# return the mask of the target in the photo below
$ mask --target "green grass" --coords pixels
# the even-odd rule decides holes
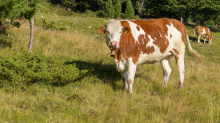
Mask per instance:
[[[160,63],[153,65],[143,65],[138,67],[133,88],[133,95],[129,95],[123,89],[123,84],[120,74],[115,68],[114,60],[110,56],[110,52],[105,43],[104,37],[97,34],[97,28],[103,25],[107,19],[100,18],[83,15],[81,18],[79,13],[73,13],[62,16],[59,12],[66,12],[66,10],[44,3],[48,10],[37,13],[35,20],[36,21],[34,42],[33,47],[33,52],[42,51],[45,56],[57,58],[64,57],[69,57],[78,63],[93,67],[94,71],[90,74],[68,83],[57,85],[39,82],[32,84],[27,84],[9,85],[1,86],[0,91],[0,106],[0,122],[60,122],[64,123],[75,122],[93,122],[97,123],[108,122],[150,122],[154,123],[169,122],[206,122],[220,122],[220,75],[220,55],[220,33],[211,33],[215,39],[211,45],[202,43],[198,45],[197,39],[193,37],[193,28],[187,27],[188,34],[189,34],[192,47],[205,57],[204,62],[200,63],[186,48],[185,62],[186,70],[185,76],[184,89],[180,90],[177,89],[179,79],[175,60],[173,57],[171,60],[172,73],[166,89],[162,87],[163,70]],[[22,54],[23,50],[27,49],[28,45],[28,38],[24,31],[29,23],[25,23],[19,28],[12,28],[8,32],[12,37],[0,36],[0,56],[7,58]],[[43,29],[41,21],[43,17],[48,23],[55,22],[57,29]],[[71,27],[60,31],[59,27]],[[89,30],[88,26],[93,26]],[[74,30],[78,30],[77,34]],[[81,31],[82,28],[86,31]]]

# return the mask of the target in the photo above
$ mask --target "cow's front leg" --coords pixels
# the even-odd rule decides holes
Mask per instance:
[[[204,38],[204,45],[206,41],[206,38]]]
[[[197,39],[198,37],[198,43],[200,43],[200,39],[201,35],[198,35]]]
[[[124,84],[124,88],[127,92],[128,91],[128,87],[127,78],[127,71],[123,72],[121,72],[122,79]]]
[[[132,92],[132,87],[134,80],[136,69],[137,65],[134,64],[131,57],[130,59],[129,57],[128,61],[128,65],[127,78],[128,89],[128,93],[132,93],[133,91]]]

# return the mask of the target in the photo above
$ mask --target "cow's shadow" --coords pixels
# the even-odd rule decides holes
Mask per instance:
[[[193,42],[198,42],[198,41],[197,37],[191,36],[189,36],[189,39]],[[200,40],[201,41],[203,41],[201,37]]]
[[[197,37],[195,37],[189,36],[190,41],[194,42],[198,42],[198,41]],[[204,38],[202,37],[200,37],[200,42],[203,43],[204,43]],[[205,43],[209,43],[207,38]]]
[[[88,76],[92,76],[96,77],[100,80],[105,84],[109,84],[113,87],[112,88],[116,90],[118,88],[116,84],[117,79],[118,80],[121,80],[121,75],[116,69],[115,65],[113,64],[104,64],[103,65],[102,60],[100,62],[96,63],[94,63],[82,61],[78,60],[80,61],[67,61],[65,64],[65,65],[74,64],[76,65],[76,68],[80,69],[78,70],[83,70],[85,67],[86,66],[92,67],[93,69],[93,71],[87,75],[81,77],[74,81],[63,83],[62,84],[58,83],[52,84],[55,86],[63,86],[69,83],[74,82],[81,80],[85,77]],[[95,82],[94,83],[95,85]]]

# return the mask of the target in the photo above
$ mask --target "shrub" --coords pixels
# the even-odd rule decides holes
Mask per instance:
[[[101,11],[97,11],[96,14],[98,17],[105,17],[105,11],[103,10],[99,10]]]
[[[41,20],[43,28],[46,29],[57,29],[57,27],[55,23],[56,22],[51,22],[49,23],[45,20],[47,19],[43,19]]]
[[[106,3],[105,11],[106,11],[104,15],[106,17],[115,18],[115,11],[114,6],[112,2],[112,0],[108,0]]]
[[[53,84],[60,84],[73,81],[91,72],[93,69],[92,67],[84,65],[76,66],[75,62],[71,62],[71,64],[67,64],[68,60],[74,60],[70,58],[61,58],[57,57],[57,58],[52,57],[44,56],[42,52],[31,53],[27,51],[24,51],[22,55],[18,55],[11,58],[8,58],[0,57],[0,80],[1,84],[14,84],[25,83],[23,84],[32,83],[43,82]]]
[[[135,12],[132,4],[130,0],[128,0],[127,3],[124,17],[128,19],[135,19]]]
[[[90,10],[86,10],[85,13],[88,17],[96,17],[96,13]]]
[[[115,7],[114,5],[115,11],[115,18],[117,18],[121,17],[121,12],[122,8],[121,4],[121,0],[113,0],[114,2]]]

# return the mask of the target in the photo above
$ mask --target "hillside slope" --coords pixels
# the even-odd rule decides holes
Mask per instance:
[[[77,64],[90,66],[94,68],[93,72],[74,81],[55,85],[53,84],[40,82],[32,83],[23,83],[8,85],[1,85],[0,93],[1,97],[0,102],[0,122],[78,122],[172,122],[220,122],[220,91],[220,64],[220,32],[212,33],[215,39],[211,45],[202,43],[198,45],[197,39],[193,37],[193,28],[187,27],[188,34],[189,34],[192,47],[205,57],[204,62],[200,63],[186,48],[185,62],[186,70],[185,76],[184,89],[178,91],[178,74],[175,59],[171,58],[172,73],[166,89],[162,87],[163,70],[160,64],[138,66],[133,87],[133,96],[129,95],[123,89],[123,85],[120,74],[115,68],[114,61],[110,56],[109,50],[105,43],[105,37],[97,34],[97,28],[104,25],[108,19],[98,18],[93,15],[87,13],[79,14],[62,9],[45,2],[42,11],[35,16],[36,25],[33,48],[33,52],[43,52],[43,55],[53,57],[58,59],[68,57],[72,58]],[[23,50],[26,50],[28,46],[28,37],[25,30],[29,24],[27,22],[19,28],[11,28],[8,32],[12,37],[3,36],[0,38],[1,44],[1,48],[0,56],[7,58],[22,54]],[[66,60],[67,64],[73,62]]]

